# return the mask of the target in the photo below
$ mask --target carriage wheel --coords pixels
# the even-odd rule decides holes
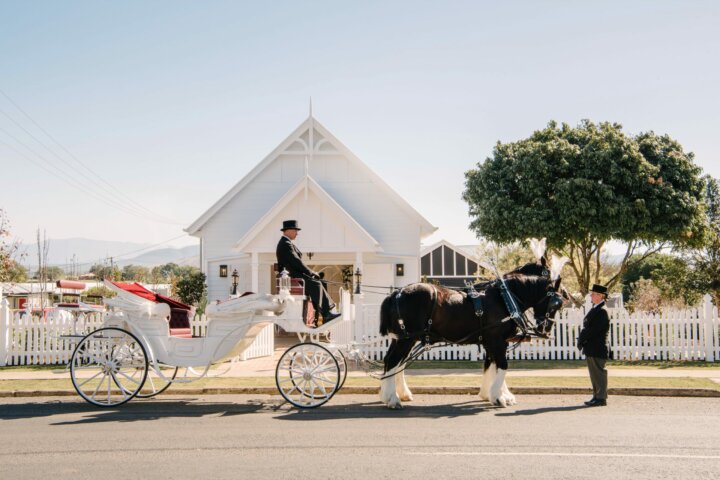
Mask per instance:
[[[334,355],[326,348],[314,343],[301,343],[290,348],[282,355],[277,365],[275,378],[277,387],[282,396],[291,404],[300,408],[314,408],[324,404],[335,394],[339,387],[342,376],[338,361]]]
[[[131,333],[119,328],[112,327],[99,329],[87,335],[78,343],[71,357],[70,372],[73,385],[80,396],[88,402],[96,406],[109,407],[121,405],[136,396],[141,389],[148,373],[148,364],[147,355],[141,342]]]
[[[341,377],[339,385],[338,390],[343,387],[348,374],[347,363],[346,358],[342,351],[338,349],[332,349],[333,353],[338,363],[339,368]]]
[[[136,395],[137,398],[150,398],[162,393],[170,387],[178,373],[179,367],[164,366],[160,366],[162,375],[158,374],[155,368],[150,368],[148,372],[147,377],[140,391]]]

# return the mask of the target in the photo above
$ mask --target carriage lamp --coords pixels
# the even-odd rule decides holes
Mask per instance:
[[[283,292],[289,292],[291,287],[291,279],[289,275],[289,272],[285,269],[283,269],[280,275],[280,290]]]
[[[239,275],[236,268],[235,270],[234,268],[232,275],[231,274],[232,280],[232,285],[233,289],[232,291],[232,295],[236,295],[237,293],[237,288],[239,281]]]
[[[404,276],[404,264],[396,264],[396,276],[400,277]]]
[[[355,272],[354,274],[356,287],[355,288],[355,294],[361,294],[361,282],[362,274],[360,268],[358,267]]]
[[[224,278],[228,276],[228,266],[226,265],[220,265],[219,268],[219,277],[220,277]]]

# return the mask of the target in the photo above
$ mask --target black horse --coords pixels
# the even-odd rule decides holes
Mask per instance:
[[[412,400],[412,395],[405,382],[403,371],[405,361],[417,342],[430,343],[477,344],[483,346],[486,352],[481,398],[502,406],[514,404],[515,400],[505,384],[505,376],[508,366],[506,352],[510,341],[523,331],[522,322],[512,318],[503,298],[499,280],[487,284],[484,291],[482,316],[478,317],[474,306],[465,292],[454,291],[441,286],[422,283],[412,284],[397,291],[383,301],[380,314],[380,333],[393,338],[386,354],[384,364],[385,373],[380,392],[382,401],[392,408],[401,408],[401,401]],[[562,306],[562,299],[558,293],[560,278],[552,280],[543,260],[536,264],[528,264],[504,276],[506,289],[511,292],[520,313],[533,308],[536,331],[547,333],[551,330],[555,314]]]

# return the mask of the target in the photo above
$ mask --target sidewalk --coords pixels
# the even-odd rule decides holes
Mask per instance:
[[[609,366],[608,370],[610,379],[627,379],[619,384],[626,386],[610,388],[610,393],[617,395],[693,396],[720,397],[720,388],[707,388],[707,380],[720,386],[720,368],[694,367],[653,368]],[[221,365],[209,371],[211,376],[224,372],[214,384],[198,385],[186,383],[171,387],[166,394],[251,393],[275,393],[274,382],[275,369],[280,357],[290,345],[297,342],[293,339],[282,339],[277,345],[273,356],[235,362],[231,365]],[[577,368],[547,369],[510,368],[508,379],[514,392],[520,394],[585,394],[590,392],[587,369],[581,366]],[[405,372],[409,382],[421,385],[412,387],[414,392],[422,394],[477,394],[482,378],[482,364],[478,362],[478,367],[470,369],[409,369]],[[13,368],[0,368],[0,385],[5,380],[36,381],[40,383],[49,380],[69,380],[69,374],[61,364],[54,370],[21,370]],[[348,382],[338,393],[376,393],[380,383],[368,378],[365,371],[355,368],[352,362],[348,362]],[[55,388],[35,386],[27,382],[28,387],[21,390],[0,392],[0,396],[41,396],[45,394],[63,394]],[[675,379],[707,379],[701,388],[668,388],[660,379],[668,379],[668,386]],[[247,387],[222,385],[222,378],[231,383],[236,379],[256,379],[259,386]],[[517,380],[516,385],[512,385],[513,379]],[[588,381],[578,381],[579,377]],[[364,378],[371,382],[362,382]]]

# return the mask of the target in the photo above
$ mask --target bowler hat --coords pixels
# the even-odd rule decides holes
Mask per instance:
[[[288,230],[291,229],[300,230],[302,229],[298,226],[298,222],[295,220],[287,220],[283,221],[283,226],[281,230],[282,231]]]
[[[607,295],[608,289],[606,286],[601,285],[597,284],[593,284],[591,291],[597,293],[605,295]]]

